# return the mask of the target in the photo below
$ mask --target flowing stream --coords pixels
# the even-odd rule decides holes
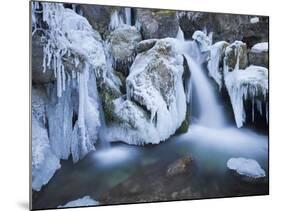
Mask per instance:
[[[214,90],[201,62],[201,55],[194,41],[184,41],[183,34],[179,33],[178,36],[183,53],[187,60],[191,73],[193,97],[197,99],[194,106],[198,111],[197,121],[192,122],[186,134],[174,136],[165,142],[158,145],[132,146],[120,143],[112,144],[110,148],[102,149],[89,153],[86,158],[74,165],[70,161],[62,161],[62,167],[42,190],[34,196],[34,208],[54,208],[67,202],[88,195],[99,202],[109,204],[166,200],[220,197],[264,194],[268,193],[268,182],[256,185],[243,182],[229,173],[226,167],[227,160],[232,157],[243,157],[256,159],[268,174],[268,136],[259,134],[248,129],[238,129],[233,126],[227,126],[222,107],[218,101]],[[196,167],[190,170],[189,176],[172,179],[167,179],[166,172],[170,164],[186,155],[192,156]]]

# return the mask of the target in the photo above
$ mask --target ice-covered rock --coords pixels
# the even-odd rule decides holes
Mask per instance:
[[[46,128],[32,115],[32,189],[36,191],[40,191],[43,185],[47,184],[56,171],[56,170],[60,168],[60,163],[59,159],[55,156],[50,147],[48,135]]]
[[[212,44],[212,41],[211,32],[208,36],[205,32],[197,30],[197,31],[194,32],[192,36],[192,39],[196,41],[199,45],[199,50],[200,48],[201,52],[205,52],[209,50],[209,49]]]
[[[94,200],[89,196],[85,196],[85,197],[77,199],[78,200],[74,200],[69,202],[64,205],[57,206],[59,207],[57,208],[69,208],[73,207],[88,206],[92,206],[99,205],[99,202],[98,202]]]
[[[266,175],[265,171],[264,171],[256,160],[239,157],[240,158],[230,158],[227,162],[227,168],[231,170],[236,172],[238,175],[251,179],[258,179],[266,177]]]
[[[232,70],[244,69],[248,66],[247,51],[247,45],[241,41],[236,41],[226,47],[225,51],[224,64],[224,74],[226,74],[229,72],[234,71]]]
[[[250,64],[262,66],[267,67],[269,66],[268,53],[268,42],[264,42],[262,43],[258,43],[254,45],[251,49],[249,53],[249,62]]]
[[[44,22],[45,32],[41,35],[44,41],[43,52],[43,73],[49,69],[53,70],[56,80],[55,84],[48,83],[48,104],[46,105],[48,122],[48,128],[50,143],[52,149],[58,158],[63,159],[68,159],[69,155],[72,154],[73,160],[75,162],[84,157],[86,153],[93,149],[97,139],[98,129],[100,127],[99,104],[96,83],[96,79],[102,82],[106,81],[111,73],[108,69],[106,56],[101,38],[98,32],[93,29],[87,20],[70,9],[64,8],[63,4],[42,2],[39,6],[41,10],[41,17],[36,16],[39,22]]]
[[[245,69],[237,69],[231,72],[225,73],[225,83],[231,102],[232,106],[237,127],[239,128],[242,127],[246,119],[246,114],[244,106],[244,101],[249,100],[252,102],[252,118],[254,122],[255,108],[256,106],[261,116],[262,115],[265,115],[268,122],[268,104],[267,100],[268,94],[268,69],[263,67],[251,65]],[[263,114],[262,106],[264,105],[266,110],[265,114]]]
[[[146,39],[148,40],[144,40],[138,43],[136,47],[136,51],[137,53],[141,53],[150,49],[154,46],[157,41],[157,39]]]
[[[121,128],[117,134],[110,134],[112,137],[116,135],[116,139],[132,144],[158,143],[166,139],[176,131],[180,127],[186,116],[186,100],[184,91],[182,78],[183,70],[183,57],[175,50],[175,40],[171,38],[165,38],[157,41],[155,45],[150,49],[137,55],[135,60],[131,67],[129,76],[126,81],[127,99],[118,98],[114,103],[115,112],[121,121]],[[120,137],[122,135],[125,137]]]
[[[254,45],[251,49],[251,52],[255,53],[268,52],[268,42],[261,42],[263,43],[258,43]]]
[[[179,25],[177,16],[176,11],[166,10],[140,9],[136,9],[136,19],[137,27],[141,29],[140,30],[142,34],[144,39],[151,39],[155,38],[159,39],[169,37],[175,38],[177,35]]]
[[[226,47],[229,45],[228,43],[224,41],[220,41],[210,46],[210,55],[207,66],[209,74],[209,76],[213,78],[218,85],[220,89],[221,89],[223,81],[222,82],[223,68],[223,60],[225,52]]]
[[[128,70],[134,59],[136,54],[136,49],[135,51],[136,46],[141,40],[141,35],[140,33],[135,27],[127,25],[123,25],[123,26],[116,29],[109,35],[108,40],[110,46],[110,50],[113,61],[113,66],[116,71],[118,71],[122,72],[126,75],[128,74]]]

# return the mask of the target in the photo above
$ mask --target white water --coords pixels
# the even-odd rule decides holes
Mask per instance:
[[[198,123],[205,126],[212,127],[217,127],[215,128],[222,127],[225,123],[225,121],[221,106],[217,101],[215,94],[215,91],[212,86],[207,76],[204,71],[202,64],[202,55],[197,45],[194,41],[182,41],[182,37],[179,41],[180,41],[180,45],[184,55],[187,60],[191,73],[191,79],[194,92],[196,98],[198,102],[198,106],[199,114]]]

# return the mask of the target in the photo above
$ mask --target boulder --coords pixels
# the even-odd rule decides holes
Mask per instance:
[[[108,38],[108,42],[110,46],[110,50],[113,60],[113,66],[116,71],[120,71],[121,72],[125,75],[126,75],[127,77],[129,68],[133,61],[135,57],[136,53],[136,46],[141,40],[141,35],[137,29],[135,27],[127,25],[123,25],[123,26],[118,28],[111,32]]]
[[[185,173],[190,173],[189,171],[193,162],[193,158],[191,156],[187,156],[182,158],[181,158],[172,163],[168,168],[166,174],[168,176],[173,176]]]
[[[114,113],[117,116],[120,127],[111,129],[110,139],[114,140],[123,141],[130,144],[140,145],[149,143],[156,144],[165,140],[176,132],[176,131],[182,124],[186,117],[186,100],[184,91],[182,78],[183,70],[183,56],[178,53],[175,48],[175,39],[169,38],[158,40],[151,49],[138,54],[130,69],[130,73],[126,80],[126,96],[120,97],[113,101]]]
[[[147,39],[149,40],[144,40],[138,43],[136,47],[136,51],[137,53],[141,53],[145,51],[147,51],[153,47],[157,41],[157,39]]]
[[[177,36],[178,28],[179,30],[179,25],[176,11],[166,10],[141,9],[136,9],[136,22],[140,25],[141,31],[142,34],[144,39],[163,38],[170,37],[174,38]]]
[[[256,160],[239,157],[240,158],[230,158],[227,162],[227,168],[242,180],[248,182],[252,182],[254,183],[263,181],[265,179],[266,175],[265,171],[264,171]]]
[[[266,67],[268,68],[269,64],[268,51],[268,43],[266,42],[262,42],[264,43],[259,43],[254,45],[251,49],[249,53],[249,63],[253,65],[256,65]]]

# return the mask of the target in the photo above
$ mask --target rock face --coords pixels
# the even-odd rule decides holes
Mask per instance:
[[[256,160],[243,158],[232,158],[227,161],[227,168],[232,171],[243,180],[249,182],[259,182],[266,177],[266,175],[265,171],[264,171]]]
[[[129,75],[126,80],[126,98],[122,97],[114,100],[114,112],[118,118],[119,124],[121,121],[121,128],[118,128],[118,133],[113,127],[110,133],[111,139],[120,140],[124,141],[130,144],[138,144],[151,143],[155,144],[166,139],[176,131],[181,125],[185,118],[186,110],[186,100],[182,82],[183,66],[183,57],[177,53],[174,44],[175,40],[170,38],[165,38],[157,41],[152,48],[137,55],[135,60],[131,67]]]
[[[112,14],[116,11],[120,13],[122,11],[119,11],[118,7],[107,7],[96,5],[80,5],[80,8],[82,12],[84,17],[86,17],[89,22],[93,28],[99,32],[103,37],[105,37],[109,34],[110,30],[109,31],[109,26],[111,19]]]
[[[207,32],[213,32],[213,38],[214,42],[223,40],[230,43],[234,42],[236,40],[241,40],[251,47],[254,43],[268,41],[268,17],[263,17],[261,16],[257,17],[245,15],[223,14],[216,13],[192,12],[178,12],[179,19],[179,23],[184,33],[186,39],[190,39],[195,30],[207,30]],[[258,21],[250,21],[254,18],[258,19]]]
[[[128,70],[134,59],[136,54],[136,49],[135,51],[136,46],[141,40],[141,35],[137,30],[136,28],[131,26],[125,25],[123,25],[123,26],[116,29],[112,32],[111,33],[108,39],[113,60],[113,65],[115,70],[122,72],[126,77],[128,74]]]
[[[189,171],[191,166],[193,162],[193,160],[191,156],[187,156],[178,160],[177,160],[168,167],[166,174],[168,176],[173,176],[188,172]]]
[[[140,9],[136,9],[136,20],[141,27],[141,32],[142,34],[144,39],[163,38],[170,37],[175,38],[177,34],[179,27],[179,25],[176,12],[175,11],[165,10],[154,10]]]
[[[266,67],[268,68],[269,63],[268,58],[268,43],[266,42],[262,43],[259,43],[254,45],[251,49],[249,53],[249,63],[253,65],[256,65]]]

